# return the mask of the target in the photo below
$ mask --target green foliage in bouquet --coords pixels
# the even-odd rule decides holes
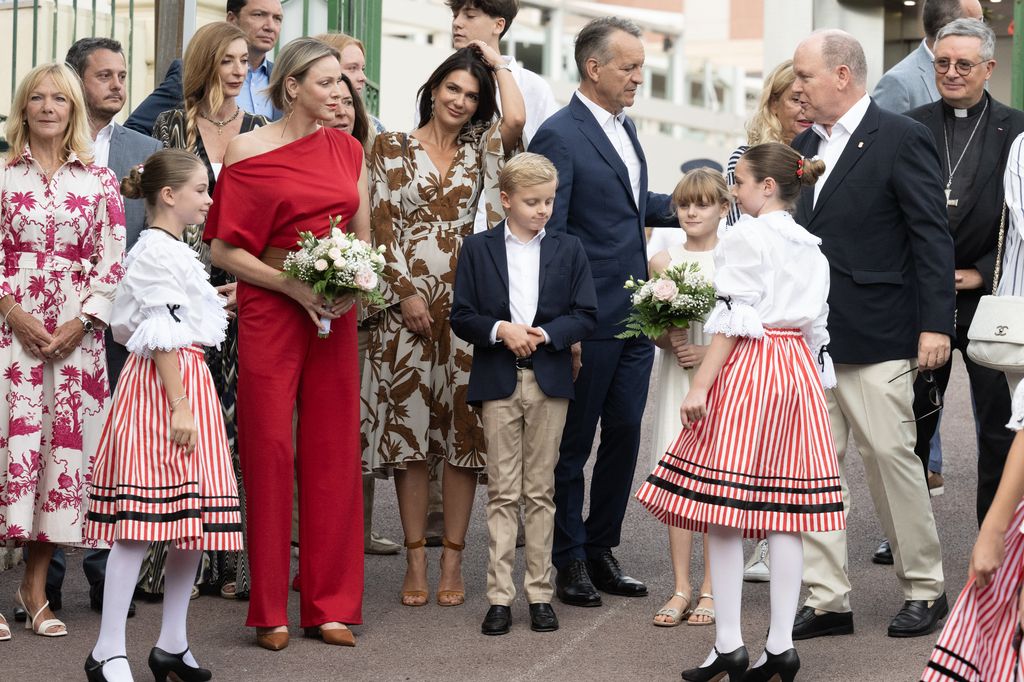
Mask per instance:
[[[702,321],[712,309],[716,300],[715,290],[709,281],[701,275],[698,263],[688,263],[669,267],[650,280],[637,280],[631,276],[624,286],[632,295],[633,309],[623,323],[627,329],[616,337],[622,339],[644,337],[657,338],[673,327],[687,329],[691,322]]]

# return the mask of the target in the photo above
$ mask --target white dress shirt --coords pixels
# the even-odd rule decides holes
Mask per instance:
[[[506,223],[504,230],[504,238],[508,271],[510,315],[512,323],[532,327],[536,316],[539,294],[539,283],[541,243],[547,232],[543,229],[527,242],[520,241],[511,231]],[[493,325],[490,336],[492,344],[498,343],[497,334],[498,328],[502,321],[500,320]],[[542,329],[546,343],[550,343],[550,336]]]
[[[821,191],[834,167],[838,161],[853,133],[860,124],[872,100],[866,93],[832,126],[831,133],[826,132],[825,128],[817,123],[813,124],[812,129],[820,138],[817,156],[825,162],[825,172],[818,179],[814,186],[814,202],[816,203]]]
[[[635,203],[639,206],[641,167],[640,159],[624,126],[625,118],[624,111],[614,115],[590,100],[577,90],[575,94],[594,116],[599,126],[606,134],[612,146],[617,152],[627,170]]]
[[[110,146],[114,124],[115,123],[111,122],[97,133],[93,146],[94,163],[99,166],[108,167]]]

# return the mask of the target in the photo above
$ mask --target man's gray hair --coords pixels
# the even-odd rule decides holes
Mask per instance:
[[[866,86],[867,78],[867,66],[865,54],[861,45],[857,39],[850,34],[844,31],[832,29],[820,31],[822,36],[821,51],[823,61],[828,69],[832,70],[845,65],[849,70],[854,83],[861,86]]]
[[[607,16],[594,19],[584,26],[575,39],[575,59],[579,72],[581,80],[586,80],[586,62],[593,57],[599,65],[607,64],[612,58],[609,47],[609,37],[616,31],[622,31],[637,38],[642,38],[642,30],[632,21],[621,17]]]
[[[996,37],[993,29],[984,22],[973,18],[959,18],[945,25],[937,34],[936,43],[946,37],[957,36],[976,38],[981,42],[979,53],[981,59],[987,61],[994,58],[996,43]]]

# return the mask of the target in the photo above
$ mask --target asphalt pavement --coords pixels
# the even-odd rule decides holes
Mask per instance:
[[[554,603],[562,628],[554,633],[530,632],[527,605],[521,594],[513,605],[513,632],[500,638],[480,635],[479,626],[488,606],[485,597],[487,539],[482,488],[478,493],[464,558],[467,603],[448,609],[432,603],[420,608],[403,607],[398,599],[405,564],[402,556],[367,556],[363,624],[353,628],[358,639],[356,648],[333,647],[300,636],[297,594],[292,593],[290,613],[293,619],[291,645],[280,653],[256,648],[253,631],[244,627],[246,603],[205,595],[192,603],[189,622],[191,648],[199,661],[213,670],[217,681],[389,680],[486,681],[679,680],[679,670],[700,664],[714,643],[714,627],[655,628],[651,617],[674,590],[665,528],[636,503],[630,504],[617,557],[628,574],[647,582],[652,596],[635,599],[605,595],[601,608],[576,608]],[[853,586],[854,635],[798,642],[802,681],[860,680],[917,681],[938,635],[899,640],[886,637],[887,624],[901,606],[902,595],[892,568],[871,564],[870,557],[881,537],[856,451],[848,455],[848,473],[854,504],[849,520],[850,573]],[[976,533],[974,505],[976,452],[965,374],[958,355],[941,428],[945,453],[946,493],[932,500],[942,543],[948,595],[951,605],[965,582],[967,561]],[[62,616],[71,634],[49,640],[15,626],[13,641],[0,643],[0,682],[85,679],[82,666],[96,638],[100,617],[89,609],[87,584],[80,568],[81,551],[70,553]],[[128,653],[136,680],[150,679],[145,657],[158,636],[161,604],[138,602],[138,616],[128,622]],[[745,585],[743,631],[753,659],[760,655],[769,621],[768,584]],[[392,483],[379,480],[375,527],[396,541],[402,537]],[[20,568],[0,573],[0,607],[13,626],[13,597],[21,575]],[[650,444],[650,423],[646,423],[635,488],[644,475]],[[431,597],[436,589],[440,549],[429,549]],[[519,553],[516,577],[521,582],[523,562]],[[695,571],[702,566],[699,556],[693,557]]]

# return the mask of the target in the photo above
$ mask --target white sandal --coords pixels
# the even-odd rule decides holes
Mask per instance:
[[[46,601],[33,615],[28,615],[29,611],[22,596],[19,587],[16,597],[20,605],[26,612],[27,617],[25,623],[25,629],[30,629],[37,635],[47,637],[58,637],[67,635],[68,631],[65,623],[58,619],[54,618],[46,620],[36,624],[36,620],[43,611],[48,607],[50,602]],[[61,627],[61,630],[54,632],[47,632],[51,627]]]
[[[687,624],[691,626],[704,626],[716,624],[716,615],[714,609],[703,607],[697,607],[691,613],[690,618],[697,616],[702,616],[709,619],[703,622],[696,622],[691,620],[687,620]],[[713,595],[708,593],[701,593],[697,603],[704,599],[714,601]]]
[[[685,606],[682,610],[671,607],[664,607],[658,611],[652,621],[653,625],[660,627],[675,627],[681,625],[689,616],[692,612],[690,605],[692,601],[692,597],[681,592],[675,592],[672,596],[685,600]],[[663,621],[659,621],[657,616],[667,616],[669,620]]]
[[[0,641],[6,641],[11,640],[12,636],[10,627],[6,620],[2,614],[0,614]]]

